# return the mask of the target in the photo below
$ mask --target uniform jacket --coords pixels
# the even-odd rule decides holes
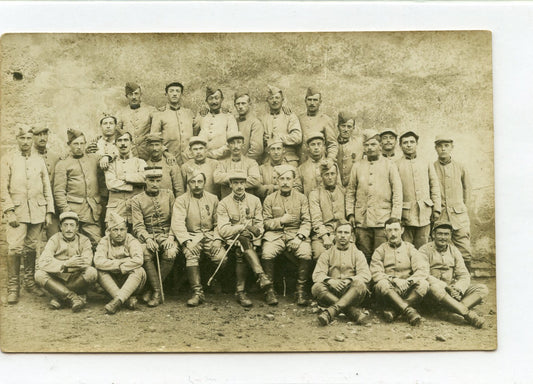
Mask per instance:
[[[418,157],[411,159],[403,157],[396,162],[402,183],[403,203],[402,215],[405,225],[419,227],[429,225],[433,207],[440,213],[441,201],[441,194],[438,179],[433,164]]]
[[[143,250],[140,242],[128,232],[124,244],[117,246],[113,245],[109,235],[104,236],[100,241],[96,249],[94,256],[94,265],[99,270],[106,271],[112,273],[121,273],[125,274],[135,269],[140,268],[143,264]]]
[[[298,234],[302,235],[307,239],[310,237],[311,225],[308,200],[303,194],[293,189],[289,196],[282,196],[280,191],[275,192],[266,197],[264,204],[263,213],[266,231],[263,240],[270,241],[276,240],[284,236],[288,239],[292,239]],[[298,218],[297,222],[284,225],[280,224],[280,218],[286,213],[294,215]]]
[[[407,279],[416,282],[422,280],[426,280],[429,274],[429,265],[427,259],[424,254],[419,251],[410,243],[402,241],[401,245],[397,248],[392,248],[387,241],[380,245],[373,253],[370,265],[370,270],[372,274],[372,280],[376,283],[381,280],[396,277],[403,279]]]
[[[315,132],[320,132],[325,136],[326,157],[336,162],[338,151],[338,143],[336,137],[335,126],[333,121],[330,117],[323,113],[319,113],[315,116],[308,116],[306,113],[299,116],[299,120],[303,135],[301,156],[300,161],[304,162],[308,157],[306,145],[309,134]]]
[[[294,113],[286,114],[282,111],[277,114],[266,114],[261,119],[264,129],[264,140],[269,140],[274,134],[280,137],[284,145],[286,153],[285,158],[289,161],[299,161],[298,148],[302,142],[302,131],[299,120]]]
[[[339,141],[338,147],[337,164],[338,165],[343,186],[346,187],[349,181],[350,173],[353,165],[358,160],[362,159],[362,147],[355,138],[350,138],[347,142],[343,142]]]
[[[243,201],[238,201],[234,199],[234,195],[232,194],[222,199],[218,205],[217,212],[217,227],[219,235],[227,242],[231,241],[235,235],[242,231],[245,227],[246,222],[251,219],[249,224],[260,229],[261,233],[259,236],[254,238],[254,243],[258,244],[264,231],[262,208],[259,198],[251,194],[245,193],[245,197]]]
[[[47,149],[42,153],[35,150],[35,153],[41,157],[44,161],[48,172],[51,184],[53,185],[55,171],[55,167],[57,163],[61,158],[62,157],[58,154],[54,152]]]
[[[303,187],[303,193],[308,197],[310,192],[318,188],[323,186],[323,182],[321,174],[321,166],[320,166],[322,159],[318,161],[314,161],[310,156],[305,162],[298,167],[298,171],[300,180]],[[337,185],[341,185],[341,180],[338,172]]]
[[[176,109],[167,104],[162,110],[154,112],[151,127],[151,133],[161,133],[163,139],[163,143],[171,154],[175,155],[180,165],[190,158],[188,144],[189,140],[193,135],[193,129],[194,117],[191,110],[183,107]]]
[[[447,164],[442,164],[437,160],[434,164],[437,175],[440,183],[441,199],[442,206],[441,215],[443,220],[447,218],[450,222],[455,230],[469,227],[470,223],[468,215],[467,206],[470,199],[471,187],[469,176],[463,165],[453,160]]]
[[[160,189],[158,196],[150,196],[145,191],[135,196],[131,199],[132,222],[133,228],[133,233],[135,237],[142,240],[150,238],[155,239],[153,235],[168,234],[170,230],[171,218],[174,202],[174,196],[170,190],[166,189]]]
[[[4,156],[1,161],[0,178],[0,196],[3,212],[14,209],[16,215],[18,220],[23,223],[39,224],[44,222],[46,213],[54,213],[54,203],[50,181],[45,162],[39,155],[32,153],[26,158],[18,151]]]
[[[50,273],[61,273],[64,262],[75,256],[80,256],[86,261],[88,265],[92,265],[93,261],[93,254],[90,240],[82,234],[76,234],[75,238],[71,241],[66,241],[60,231],[50,237],[37,261],[37,269]]]
[[[368,228],[384,227],[384,223],[391,217],[401,218],[402,204],[402,189],[401,180],[396,165],[392,162],[381,157],[381,156],[375,161],[370,161],[363,159],[355,163],[351,170],[350,179],[346,191],[346,216],[354,214],[357,227]]]
[[[217,228],[217,218],[218,198],[214,195],[205,191],[203,195],[200,199],[195,198],[189,191],[176,199],[173,207],[171,228],[179,243],[182,244],[186,241],[194,239],[199,233],[210,239],[220,239]]]
[[[173,192],[175,197],[179,196],[184,193],[184,186],[182,172],[180,166],[177,164],[172,166],[168,165],[168,164],[164,158],[157,161],[150,160],[146,161],[147,166],[157,166],[162,167],[163,174],[160,186],[161,189],[167,189]]]
[[[259,186],[261,178],[257,162],[243,155],[239,161],[234,161],[231,157],[219,161],[218,165],[213,174],[214,182],[220,185],[222,198],[230,194],[232,189],[229,186],[229,175],[232,171],[237,169],[246,171],[247,175],[246,184],[246,190],[249,191],[254,190]]]
[[[258,187],[256,191],[258,196],[262,199],[266,198],[267,189],[274,190],[273,186],[278,184],[277,178],[277,174],[274,170],[274,167],[268,158],[263,165],[259,166],[259,170],[261,177],[260,185]],[[297,191],[302,192],[303,190],[301,183],[301,179],[298,174],[296,178],[295,177],[294,187]],[[288,164],[285,160],[280,164]]]
[[[100,157],[107,156],[112,160],[118,157],[119,153],[114,141],[109,142],[102,137],[101,137],[96,141],[97,149],[96,154]]]
[[[232,114],[221,112],[217,114],[208,113],[204,116],[198,116],[197,119],[199,130],[199,135],[207,139],[207,156],[214,159],[220,159],[226,157],[229,153],[226,142],[226,138],[229,132],[238,132],[238,127],[237,122]]]
[[[344,203],[344,192],[341,187],[337,186],[333,191],[329,191],[322,187],[312,191],[309,195],[309,206],[312,228],[312,236],[319,238],[327,234],[333,235],[338,221],[344,219],[344,214],[345,210]]]
[[[142,103],[138,108],[132,109],[129,105],[119,110],[117,114],[117,128],[123,131],[127,131],[131,133],[133,137],[135,146],[143,142],[146,136],[150,133],[153,114],[156,112],[156,108]]]
[[[69,156],[57,163],[53,190],[56,204],[60,212],[71,211],[76,212],[81,222],[95,223],[99,221],[101,211],[98,176],[97,177],[98,169],[99,155],[86,154],[79,158],[74,158],[70,153]]]
[[[422,246],[419,251],[424,254],[425,254],[428,260],[430,269],[430,276],[427,278],[430,284],[437,284],[441,281],[447,285],[453,285],[463,293],[463,294],[470,285],[470,274],[465,266],[463,258],[460,252],[453,244],[449,244],[447,250],[443,253],[438,252],[433,241]]]
[[[264,130],[261,121],[253,113],[249,113],[243,118],[239,117],[237,118],[238,130],[243,134],[244,138],[243,154],[252,159],[258,162],[260,161],[263,153],[263,140]]]
[[[350,243],[347,250],[341,251],[335,245],[327,250],[320,256],[318,260],[312,276],[313,282],[320,283],[329,278],[338,279],[349,279],[353,281],[358,280],[367,285],[371,279],[371,274],[364,254],[352,243]]]
[[[214,172],[218,165],[218,161],[210,158],[206,158],[204,163],[198,165],[193,159],[189,160],[181,167],[184,185],[186,191],[188,184],[188,174],[192,174],[195,170],[199,170],[200,172],[204,173],[206,177],[205,186],[204,190],[218,196],[220,192],[220,186],[214,183]]]

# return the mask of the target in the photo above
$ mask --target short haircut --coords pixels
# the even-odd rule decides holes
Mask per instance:
[[[100,126],[104,120],[108,118],[112,118],[114,121],[116,125],[117,123],[117,118],[114,116],[109,115],[107,116],[102,117],[100,121]]]
[[[401,220],[395,217],[391,217],[385,222],[384,226],[385,226],[397,223],[401,226],[403,227]]]
[[[414,137],[416,142],[418,143],[418,137],[413,132],[409,132],[405,134],[400,138],[400,146],[404,138],[410,137]]]
[[[128,135],[130,140],[130,141],[134,141],[133,140],[131,133],[128,131],[124,131],[126,132],[118,132],[115,137],[115,142],[121,137],[125,135]]]
[[[178,82],[173,82],[168,84],[167,84],[165,88],[165,93],[167,93],[169,88],[174,86],[182,88],[181,89],[182,94],[184,90],[184,87],[182,83]]]
[[[335,231],[336,232],[339,227],[344,226],[349,226],[352,232],[353,230],[353,228],[349,221],[342,219],[344,220],[339,220],[339,222],[337,224]]]
[[[202,175],[204,182],[206,182],[206,177],[205,173],[201,172],[199,174],[193,175],[189,178],[188,177],[187,183],[188,183],[193,179],[197,177],[198,175]]]

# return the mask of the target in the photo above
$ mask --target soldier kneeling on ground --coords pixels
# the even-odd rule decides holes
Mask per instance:
[[[54,234],[48,241],[38,261],[35,277],[36,282],[54,297],[49,301],[51,309],[59,309],[65,304],[71,305],[73,312],[79,312],[86,304],[86,293],[89,286],[97,280],[97,270],[92,266],[93,256],[90,239],[78,233],[79,219],[75,212],[64,212],[59,216],[61,232]]]

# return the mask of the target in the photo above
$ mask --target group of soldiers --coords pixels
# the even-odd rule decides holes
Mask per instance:
[[[205,302],[200,266],[210,269],[210,285],[230,265],[234,265],[236,299],[244,308],[253,305],[246,293],[248,271],[252,271],[268,305],[279,304],[274,286],[276,258],[283,256],[296,266],[296,303],[307,306],[309,290],[324,310],[317,316],[321,325],[328,325],[341,312],[354,321],[363,324],[368,313],[361,306],[370,296],[382,305],[384,318],[391,321],[401,315],[413,326],[423,320],[415,308],[425,296],[479,328],[484,319],[471,309],[489,293],[484,285],[471,285],[469,272],[471,259],[468,208],[470,186],[466,168],[452,159],[453,141],[449,135],[436,136],[435,147],[439,159],[434,162],[417,157],[418,134],[412,130],[398,133],[393,129],[355,131],[355,115],[339,111],[337,123],[320,111],[322,92],[310,87],[305,94],[306,113],[298,117],[285,105],[283,90],[268,85],[268,113],[259,119],[252,111],[250,92],[241,89],[233,95],[236,117],[222,108],[224,96],[220,88],[206,87],[206,109],[195,115],[182,105],[184,86],[179,82],[171,82],[164,88],[168,103],[159,110],[143,103],[141,86],[127,82],[124,92],[129,104],[115,114],[104,114],[100,121],[101,137],[88,141],[85,132],[70,128],[67,133],[68,154],[59,156],[48,149],[48,128],[21,126],[16,134],[18,150],[2,158],[0,199],[7,224],[8,303],[15,304],[19,299],[21,262],[23,266],[23,285],[27,291],[43,297],[43,289],[51,295],[50,308],[58,309],[69,305],[75,313],[86,305],[88,289],[99,284],[111,298],[104,310],[113,315],[123,306],[135,310],[139,296],[152,308],[164,302],[164,282],[177,259],[184,258],[186,274],[193,294],[186,303],[193,308]],[[35,254],[41,240],[47,242],[37,259]]]

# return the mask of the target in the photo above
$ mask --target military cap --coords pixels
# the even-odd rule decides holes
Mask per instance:
[[[81,136],[84,136],[84,133],[78,130],[69,128],[67,131],[67,144],[69,144],[74,140]]]
[[[156,142],[163,142],[163,138],[161,134],[159,133],[151,133],[146,136],[145,140],[147,143]]]
[[[365,129],[362,134],[363,136],[363,143],[368,141],[372,139],[376,139],[381,142],[381,138],[377,130],[373,129]]]
[[[33,131],[31,127],[26,125],[20,125],[18,128],[16,135],[16,137],[22,136],[28,134],[33,134]]]
[[[283,141],[282,141],[280,136],[278,135],[274,135],[269,139],[267,141],[267,148],[269,148],[273,145],[279,143],[283,144]]]
[[[350,226],[350,229],[351,227],[353,231],[353,228],[349,221],[348,221],[345,219],[341,219],[337,222],[336,229],[342,226],[346,226],[346,225]]]
[[[204,137],[200,136],[192,136],[189,140],[189,147],[190,147],[195,144],[202,144],[205,146],[207,145],[207,141]]]
[[[450,135],[446,134],[440,134],[435,137],[435,144],[437,144],[441,142],[446,142],[453,143],[453,140]]]
[[[310,133],[306,140],[306,143],[309,144],[309,142],[316,139],[320,139],[323,141],[325,141],[324,135],[319,131],[315,131]]]
[[[198,169],[194,168],[192,169],[188,169],[187,172],[187,178],[188,182],[192,180],[201,175],[203,175],[202,176],[205,182],[206,178],[205,173]]]
[[[32,127],[31,129],[31,133],[35,135],[37,135],[44,132],[49,132],[49,128],[48,127],[44,127],[40,126],[42,127]]]
[[[116,213],[112,211],[108,213],[107,228],[108,230],[125,223],[126,221],[123,217]]]
[[[235,101],[239,98],[243,96],[247,96],[250,97],[250,93],[249,93],[248,89],[242,88],[238,90],[234,93],[234,101]]]
[[[120,138],[124,136],[124,135],[128,135],[130,139],[130,141],[134,141],[133,140],[132,134],[128,131],[124,130],[117,130],[115,138],[115,142]]]
[[[382,136],[385,134],[391,134],[397,138],[398,136],[398,135],[394,129],[395,128],[384,128],[380,130],[379,135]]]
[[[169,82],[165,87],[165,93],[167,93],[169,88],[173,86],[180,87],[183,93],[184,88],[183,84],[181,82],[177,81],[171,81],[173,82]]]
[[[235,131],[237,132],[229,132],[227,135],[227,140],[226,138],[227,143],[230,143],[232,140],[241,138],[240,139],[244,140],[244,137],[240,131]]]
[[[107,118],[111,118],[115,121],[115,125],[117,122],[117,118],[113,115],[109,113],[104,112],[102,115],[102,116],[99,123],[102,124],[102,121]]]
[[[419,137],[417,133],[413,130],[406,130],[401,133],[399,137],[399,141],[401,142],[402,138],[407,136],[411,136],[415,137],[418,142]]]
[[[267,84],[268,94],[269,96],[277,93],[281,93],[282,95],[282,90],[279,88],[274,86],[268,85]]]
[[[451,223],[448,221],[442,220],[438,220],[440,221],[435,222],[433,226],[433,231],[434,231],[439,228],[447,228],[453,231],[453,227]]]
[[[294,177],[296,174],[296,169],[291,165],[287,164],[283,164],[274,167],[275,172],[280,176],[288,172],[292,172]]]
[[[338,113],[338,125],[344,124],[350,120],[353,120],[355,124],[355,116],[353,113],[345,111],[342,111]]]
[[[325,173],[329,171],[334,170],[338,172],[338,169],[336,164],[331,164],[327,161],[325,161],[320,164],[320,174]]]
[[[130,93],[132,93],[138,89],[142,88],[137,83],[133,82],[127,82],[125,85],[125,94],[127,95]]]
[[[308,87],[306,93],[306,98],[310,96],[316,95],[317,94],[321,95],[321,94],[320,90],[315,87]]]
[[[229,176],[228,177],[229,181],[234,180],[245,180],[247,179],[247,175],[246,171],[240,169],[236,169],[229,172]]]
[[[220,92],[222,99],[223,97],[223,93],[221,89],[220,88],[216,88],[213,86],[207,86],[206,89],[206,99],[210,96],[214,94],[218,91]]]
[[[162,177],[163,175],[163,171],[161,166],[148,166],[144,168],[144,176],[147,178],[155,178]]]
[[[77,214],[74,212],[70,211],[66,211],[66,212],[61,213],[59,217],[59,221],[61,224],[64,220],[68,219],[72,219],[78,222],[79,222],[79,218]]]

